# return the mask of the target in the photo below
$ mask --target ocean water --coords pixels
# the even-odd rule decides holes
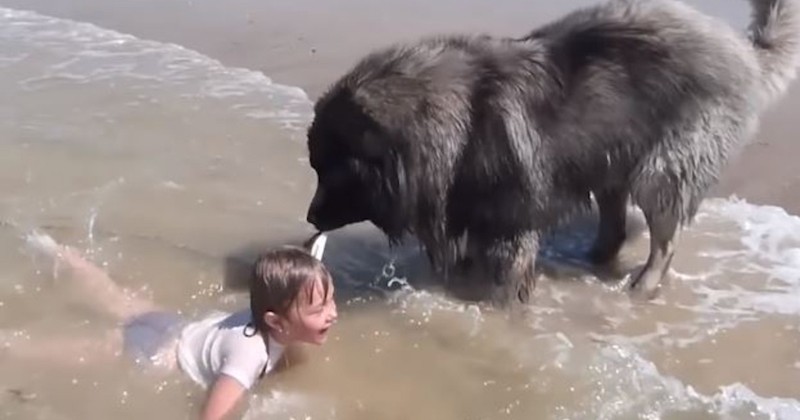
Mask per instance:
[[[104,418],[139,415],[160,418],[190,418],[202,401],[203,392],[177,373],[158,373],[118,358],[105,359],[90,346],[71,351],[69,339],[101,340],[116,321],[92,309],[64,276],[24,241],[34,229],[84,251],[124,288],[195,317],[212,308],[236,308],[248,302],[230,269],[259,247],[302,237],[311,231],[302,220],[315,183],[306,159],[304,130],[312,115],[311,103],[302,89],[276,84],[260,72],[230,67],[181,46],[145,40],[88,24],[0,7],[0,209],[0,417],[45,419]],[[618,271],[609,277],[586,268],[579,256],[593,238],[593,218],[577,220],[550,240],[541,255],[542,278],[525,322],[512,322],[492,308],[451,298],[427,279],[425,261],[413,244],[392,250],[370,226],[356,226],[331,234],[325,258],[336,274],[341,318],[325,347],[304,349],[294,368],[268,379],[251,397],[243,417],[279,419],[797,419],[800,412],[800,218],[777,207],[760,206],[732,197],[706,200],[695,223],[683,233],[668,285],[658,299],[647,304],[633,302],[617,285],[642,265],[649,245],[638,212],[631,210],[631,239],[623,251]],[[21,358],[5,345],[37,348]]]

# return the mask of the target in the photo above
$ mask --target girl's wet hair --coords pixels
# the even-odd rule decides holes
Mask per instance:
[[[250,305],[253,324],[256,331],[264,333],[269,331],[269,327],[264,320],[264,315],[268,310],[284,317],[300,297],[302,291],[309,291],[309,300],[313,295],[313,288],[319,283],[323,288],[323,295],[327,297],[332,279],[330,273],[324,265],[305,250],[300,248],[287,247],[270,251],[260,256],[254,264],[250,281]]]

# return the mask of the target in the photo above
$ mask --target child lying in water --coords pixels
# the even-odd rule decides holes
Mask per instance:
[[[198,321],[188,322],[176,313],[159,308],[154,302],[126,295],[104,271],[87,260],[74,249],[56,244],[49,236],[37,235],[28,239],[68,268],[74,280],[98,307],[121,321],[121,328],[111,334],[111,338],[102,344],[76,340],[53,340],[45,345],[30,342],[12,343],[10,349],[16,355],[32,357],[48,348],[71,349],[94,352],[102,350],[114,355],[123,351],[137,360],[171,368],[176,365],[198,384],[209,389],[202,411],[202,419],[223,418],[234,410],[243,395],[260,379],[275,367],[286,347],[296,343],[324,344],[330,328],[337,319],[333,282],[330,273],[320,261],[325,239],[325,235],[317,235],[308,241],[313,254],[298,248],[285,248],[269,251],[258,258],[253,267],[250,280],[250,308],[234,313],[216,312]]]

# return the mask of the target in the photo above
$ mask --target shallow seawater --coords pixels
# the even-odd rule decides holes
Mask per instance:
[[[251,398],[244,417],[250,419],[649,419],[800,419],[800,219],[777,207],[758,206],[733,198],[706,200],[695,223],[683,233],[668,284],[659,298],[649,304],[632,301],[617,285],[644,262],[648,242],[637,213],[631,212],[631,237],[615,273],[595,273],[579,258],[592,239],[594,223],[590,216],[562,229],[541,252],[542,277],[525,320],[509,320],[503,312],[450,297],[426,279],[427,266],[414,244],[390,250],[375,229],[357,225],[331,235],[326,260],[335,271],[341,318],[324,348],[307,348],[289,360],[293,368],[268,379]],[[311,116],[311,103],[301,89],[275,84],[259,73],[229,67],[179,46],[149,41],[80,23],[0,7],[0,97],[0,233],[0,341],[52,341],[59,337],[102,338],[115,321],[90,309],[65,276],[56,276],[50,263],[25,245],[24,236],[36,229],[87,252],[124,287],[195,317],[212,308],[236,308],[248,302],[234,277],[237,267],[260,246],[298,239],[310,232],[302,219],[315,182],[305,159],[304,129]],[[51,344],[52,357],[14,358],[0,346],[0,415],[9,418],[109,418],[119,416],[190,418],[202,400],[202,391],[181,376],[143,369],[120,358],[103,359],[91,351],[75,353]]]

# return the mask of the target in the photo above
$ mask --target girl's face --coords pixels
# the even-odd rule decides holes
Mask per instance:
[[[337,311],[334,299],[334,287],[332,282],[327,285],[327,290],[321,279],[307,284],[300,293],[286,315],[278,317],[279,328],[273,330],[278,340],[288,344],[294,342],[301,342],[320,345],[326,341],[328,331],[337,318]]]

